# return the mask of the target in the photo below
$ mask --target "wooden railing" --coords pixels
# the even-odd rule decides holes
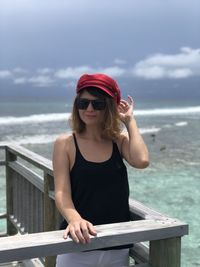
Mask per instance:
[[[48,257],[67,252],[83,251],[126,244],[134,243],[134,247],[130,252],[130,256],[141,266],[166,267],[180,267],[181,253],[181,236],[188,234],[188,225],[175,219],[170,218],[162,214],[147,207],[135,200],[130,199],[130,213],[133,221],[125,223],[112,224],[97,226],[98,237],[92,239],[92,243],[85,245],[78,245],[69,239],[67,241],[62,239],[62,231],[58,230],[61,219],[61,217],[56,208],[54,198],[54,190],[52,164],[51,161],[28,150],[20,146],[14,145],[4,146],[0,148],[5,150],[5,160],[0,161],[0,165],[6,165],[6,213],[0,217],[7,219],[7,234],[13,236],[5,237],[1,237],[0,248],[0,263],[15,260],[22,260],[36,257],[41,259],[45,256],[45,266],[51,267],[55,265],[55,257]],[[149,240],[149,248],[141,242]],[[17,233],[21,235],[13,235]]]

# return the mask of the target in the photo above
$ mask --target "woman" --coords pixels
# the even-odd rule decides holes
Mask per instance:
[[[138,168],[144,168],[148,166],[149,162],[147,148],[140,134],[135,120],[133,116],[133,101],[132,97],[128,96],[128,101],[122,100],[119,88],[115,80],[104,74],[95,74],[91,75],[85,74],[78,81],[76,90],[77,94],[74,102],[71,121],[72,125],[72,133],[61,135],[56,141],[54,147],[53,162],[55,185],[55,196],[56,204],[64,219],[61,229],[65,229],[64,234],[65,240],[69,235],[75,242],[84,244],[90,242],[90,235],[95,236],[96,234],[95,225],[119,222],[129,221],[129,207],[128,203],[129,191],[127,172],[123,159],[127,161],[131,166]],[[121,247],[110,248],[107,250],[97,250],[88,252],[72,253],[65,254],[57,256],[57,267],[104,266],[108,267],[113,266],[123,266],[128,265],[128,249],[126,245]],[[128,133],[122,133],[122,124],[126,127]]]

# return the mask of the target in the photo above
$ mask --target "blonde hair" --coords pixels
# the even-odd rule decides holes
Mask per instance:
[[[100,90],[95,88],[99,92],[95,92],[93,87],[93,90],[88,90],[88,88],[84,89],[85,90],[86,90],[93,95],[97,96],[97,94],[99,98],[104,98],[106,102],[106,104],[103,121],[101,125],[102,131],[102,137],[106,139],[113,140],[117,140],[122,130],[122,125],[119,116],[117,106],[117,104],[114,99],[104,94],[102,94]],[[79,111],[77,107],[77,102],[80,95],[83,91],[80,91],[82,92],[75,97],[73,106],[72,113],[70,120],[70,124],[73,131],[79,133],[83,133],[85,129],[85,124],[81,119],[79,115]]]

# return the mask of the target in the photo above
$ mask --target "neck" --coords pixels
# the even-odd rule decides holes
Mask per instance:
[[[83,137],[91,140],[98,141],[102,140],[103,139],[101,133],[101,129],[99,127],[93,126],[87,126],[85,130],[81,135]]]

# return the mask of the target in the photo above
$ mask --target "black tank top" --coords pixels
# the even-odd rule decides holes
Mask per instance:
[[[75,162],[70,172],[72,199],[75,207],[83,219],[89,220],[92,224],[96,225],[121,222],[130,221],[129,202],[129,188],[127,170],[119,151],[116,143],[112,142],[112,155],[108,160],[99,163],[88,161],[83,157],[79,149],[75,135],[73,134],[76,150]],[[65,220],[62,224],[61,229],[66,228],[67,224]]]

